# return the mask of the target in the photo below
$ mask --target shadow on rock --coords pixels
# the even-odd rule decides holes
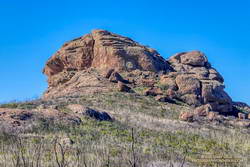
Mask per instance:
[[[113,120],[109,114],[105,112],[100,112],[93,109],[87,108],[85,112],[86,115],[96,120],[101,121],[111,121]]]

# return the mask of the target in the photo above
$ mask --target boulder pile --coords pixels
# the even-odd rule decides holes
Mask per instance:
[[[223,83],[224,81],[223,77],[214,69],[208,61],[207,57],[202,53],[198,51],[194,51],[190,52],[180,53],[169,58],[168,61],[174,70],[174,72],[170,72],[166,75],[162,75],[160,80],[160,84],[164,85],[168,90],[174,94],[176,98],[181,100],[188,104],[196,107],[201,106],[199,109],[200,112],[208,111],[217,111],[221,113],[226,113],[232,111],[232,100],[228,94],[224,90],[225,87]]]

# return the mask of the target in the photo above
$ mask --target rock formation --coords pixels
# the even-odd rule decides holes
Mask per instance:
[[[176,92],[178,98],[190,105],[199,106],[203,105],[207,106],[207,109],[214,111],[218,111],[222,113],[232,112],[232,101],[228,94],[224,90],[224,83],[223,85],[224,80],[222,76],[213,68],[211,66],[207,59],[207,57],[202,53],[198,51],[193,51],[191,52],[177,54],[169,58],[168,62],[170,63],[174,70],[175,71],[162,76],[160,82],[168,86],[172,90]]]
[[[232,110],[232,100],[224,90],[223,78],[210,64],[206,56],[199,51],[185,52],[174,55],[167,60],[160,56],[158,52],[153,49],[142,45],[128,38],[103,30],[95,30],[91,33],[66,43],[62,47],[59,51],[49,59],[43,71],[48,77],[49,88],[43,97],[50,98],[55,96],[72,94],[72,92],[78,92],[86,93],[102,91],[108,91],[118,85],[118,89],[124,92],[125,84],[130,84],[127,88],[132,89],[142,85],[148,87],[144,95],[156,96],[159,101],[171,101],[175,99],[180,100],[194,107],[199,107],[198,112],[203,114],[212,111],[216,111],[222,113],[230,113]],[[126,73],[127,78],[123,78],[119,73]]]
[[[63,45],[61,49],[54,54],[48,61],[43,71],[49,78],[49,86],[53,86],[58,74],[63,72],[65,73],[69,73],[69,71],[79,71],[87,69],[92,67],[101,71],[110,69],[114,69],[117,71],[129,71],[137,69],[148,71],[152,71],[156,72],[161,71],[168,71],[170,68],[166,61],[161,57],[157,51],[148,47],[139,44],[131,39],[102,30],[95,30],[91,33],[77,39],[71,41]],[[68,74],[69,78],[63,77],[62,81],[63,80],[68,80],[72,76]]]

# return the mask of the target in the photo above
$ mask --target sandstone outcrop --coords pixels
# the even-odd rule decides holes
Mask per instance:
[[[141,70],[158,72],[159,71],[168,71],[170,67],[163,57],[161,57],[157,51],[148,47],[143,46],[129,38],[125,37],[103,30],[95,30],[91,33],[77,39],[71,41],[64,44],[60,50],[55,53],[47,62],[43,72],[48,76],[50,81],[55,80],[51,78],[54,78],[58,74],[62,72],[74,71],[78,71],[85,70],[92,67],[101,71],[111,69],[118,71],[129,71],[137,69]],[[56,85],[52,82],[49,82],[49,86],[53,86]]]
[[[141,45],[129,38],[125,37],[103,30],[95,30],[89,34],[64,44],[60,50],[48,60],[43,72],[48,76],[48,81],[49,89],[44,93],[44,98],[49,98],[82,93],[84,94],[113,91],[115,87],[120,91],[127,92],[134,88],[142,86],[147,88],[143,94],[147,96],[157,96],[155,100],[162,101],[167,101],[180,100],[191,106],[198,107],[195,112],[199,115],[206,115],[211,111],[215,111],[221,113],[230,113],[233,109],[233,104],[231,99],[228,94],[224,91],[224,79],[211,65],[208,61],[207,57],[200,51],[183,52],[175,55],[166,60],[155,50],[145,46]],[[126,73],[125,78],[122,74]]]
[[[232,101],[228,94],[224,90],[224,83],[223,85],[224,80],[222,76],[213,68],[211,66],[206,56],[202,53],[198,51],[193,51],[189,52],[177,54],[169,58],[168,61],[175,71],[161,77],[161,84],[166,84],[170,90],[176,91],[177,97],[185,102],[190,105],[199,106],[208,104],[210,105],[209,110],[212,111],[218,111],[222,113],[232,112]]]
[[[43,99],[48,99],[65,96],[70,96],[68,95],[75,96],[85,94],[92,94],[100,92],[109,92],[113,90],[111,89],[114,89],[116,83],[113,83],[108,80],[92,69],[87,69],[89,70],[76,71],[72,78],[68,80],[63,82],[64,83],[60,82],[59,83],[52,86],[49,86],[45,93],[44,91]],[[59,75],[58,78],[63,72],[60,73],[55,75]]]

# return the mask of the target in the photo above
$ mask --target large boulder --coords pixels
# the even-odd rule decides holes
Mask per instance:
[[[176,83],[175,78],[172,78],[166,75],[162,75],[164,76],[161,76],[160,81],[159,80],[160,85],[166,88],[166,89],[177,90],[177,86],[178,87]]]
[[[223,113],[228,113],[232,111],[232,100],[228,94],[224,90],[225,86],[224,85],[224,80],[222,76],[214,69],[208,61],[207,57],[202,53],[198,51],[193,51],[189,52],[185,52],[177,54],[169,58],[168,62],[172,67],[176,71],[167,74],[167,75],[161,77],[161,82],[167,81],[170,85],[174,85],[172,84],[176,82],[178,98],[182,100],[186,103],[190,105],[199,106],[208,104],[211,106],[211,110],[216,111]],[[172,91],[176,91],[175,87]]]
[[[176,78],[176,83],[179,89],[179,92],[182,94],[192,94],[199,95],[201,92],[201,84],[199,80],[191,76],[187,75],[178,75]]]
[[[183,121],[192,122],[193,122],[194,118],[194,113],[190,112],[182,112],[179,116],[179,120]]]
[[[203,54],[203,53],[195,51],[191,52],[189,52],[185,54],[184,53],[181,57],[181,62],[184,64],[195,66],[205,66],[206,62],[207,64],[207,59]]]
[[[54,54],[47,62],[43,72],[48,76],[50,81],[53,76],[64,71],[78,71],[85,70],[91,67],[103,71],[109,69],[113,69],[117,71],[130,71],[138,69],[140,70],[157,72],[162,71],[169,71],[170,67],[163,57],[161,57],[157,51],[148,47],[141,45],[134,41],[129,38],[125,37],[103,30],[95,30],[89,34],[71,41],[64,44],[61,49]],[[49,82],[49,86],[55,86],[54,82],[53,82]]]
[[[165,71],[169,69],[169,67],[165,60],[161,57],[157,51],[148,47],[143,46],[129,38],[125,37],[103,30],[92,30],[92,36],[95,42],[94,47],[94,56],[92,66],[98,69],[112,68],[118,71],[129,71],[137,69],[148,71]]]

